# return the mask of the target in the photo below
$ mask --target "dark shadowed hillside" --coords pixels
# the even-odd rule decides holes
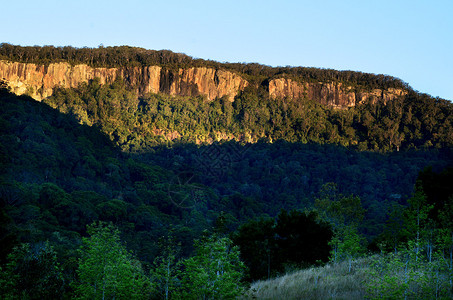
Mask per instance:
[[[413,91],[403,81],[388,76],[308,68],[273,68],[256,64],[225,64],[197,59],[167,51],[155,51],[129,47],[88,48],[22,47],[2,44],[0,48],[1,79],[0,112],[0,295],[12,298],[22,297],[41,298],[99,296],[99,289],[91,289],[102,277],[107,295],[133,294],[138,298],[184,298],[202,295],[213,298],[235,298],[243,292],[248,282],[280,275],[290,270],[333,263],[315,271],[295,273],[287,278],[301,277],[310,289],[299,292],[311,294],[325,280],[326,293],[332,293],[335,284],[322,277],[323,270],[340,264],[338,277],[365,278],[366,283],[356,292],[353,284],[343,287],[346,294],[372,297],[399,295],[450,295],[447,290],[451,285],[451,207],[453,198],[450,186],[453,163],[453,106],[450,102]],[[276,280],[253,285],[248,295],[281,295],[280,291],[270,291]],[[379,256],[358,260],[369,251],[380,252]],[[363,270],[373,272],[374,276],[363,276]],[[400,289],[391,288],[396,281]],[[298,292],[289,287],[289,294]]]

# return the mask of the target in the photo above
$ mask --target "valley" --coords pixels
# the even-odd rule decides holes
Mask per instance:
[[[350,286],[344,289],[355,298],[450,298],[452,293],[451,278],[453,179],[453,106],[451,102],[414,91],[401,80],[389,76],[347,71],[296,67],[273,68],[256,64],[231,64],[191,58],[183,54],[130,47],[85,48],[59,47],[24,47],[2,44],[0,48],[0,188],[1,210],[0,221],[1,263],[0,294],[4,297],[54,298],[97,297],[102,293],[122,299],[128,295],[142,299],[235,298],[241,295],[245,297],[272,298],[303,293],[323,295],[317,283],[312,290],[283,294],[264,294],[263,289],[275,290],[272,279],[315,283],[317,277],[334,286],[342,276],[360,277],[365,282],[357,292]],[[92,289],[100,278],[108,283],[101,289]],[[324,272],[330,272],[336,280],[328,281]],[[330,294],[332,298],[344,298],[346,294]],[[105,260],[107,248],[115,254]],[[327,294],[335,288],[326,287]]]

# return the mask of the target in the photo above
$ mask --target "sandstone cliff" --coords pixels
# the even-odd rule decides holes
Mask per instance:
[[[176,72],[168,70],[162,70],[160,86],[160,92],[166,93],[171,95],[190,96],[202,95],[206,96],[208,100],[211,100],[225,96],[231,101],[233,101],[238,92],[244,89],[248,84],[248,82],[238,75],[228,71],[212,69],[213,68],[189,68],[187,69],[180,69]]]
[[[208,100],[223,97],[233,101],[238,92],[243,90],[249,83],[236,73],[220,69],[201,67],[171,70],[157,66],[114,68],[94,68],[87,65],[78,65],[72,66],[67,63],[54,63],[47,66],[27,63],[0,61],[0,78],[16,95],[27,94],[39,101],[51,95],[56,87],[73,88],[98,76],[101,84],[112,83],[118,78],[122,78],[128,85],[136,89],[139,94],[152,93],[163,93],[182,96],[206,96]],[[269,81],[269,98],[304,98],[316,101],[322,104],[338,108],[352,107],[369,99],[374,102],[382,101],[385,103],[407,93],[404,89],[377,89],[366,91],[345,85],[340,82],[301,82],[286,78],[278,78]]]
[[[351,107],[370,99],[373,103],[381,101],[385,103],[394,99],[397,97],[407,94],[407,91],[400,89],[391,88],[387,89],[374,89],[371,91],[356,91],[352,86],[345,86],[340,82],[332,82],[324,83],[320,82],[316,83],[308,82],[298,82],[291,79],[283,78],[269,80],[269,94],[271,98],[305,98],[317,101],[323,104],[338,108]]]
[[[189,96],[205,95],[209,100],[226,96],[232,102],[237,93],[248,85],[247,81],[233,72],[202,67],[198,68],[180,69],[176,71],[163,69],[157,66],[115,68],[95,68],[85,65],[72,66],[67,63],[54,63],[47,66],[12,62],[0,61],[0,79],[6,83],[13,92],[19,95],[26,93],[35,99],[39,101],[51,95],[55,87],[73,88],[96,77],[100,78],[100,84],[112,83],[118,78],[122,78],[129,85],[137,89],[139,94],[160,92],[172,95]]]

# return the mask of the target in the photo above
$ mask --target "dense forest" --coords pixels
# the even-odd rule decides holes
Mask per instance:
[[[450,102],[414,92],[388,103],[365,103],[346,110],[335,110],[307,100],[270,100],[261,86],[252,86],[237,95],[234,102],[218,99],[208,101],[201,97],[184,98],[158,94],[138,95],[121,81],[103,86],[95,79],[74,89],[57,89],[53,95],[41,102],[0,89],[0,244],[0,294],[2,298],[79,298],[232,299],[245,292],[250,282],[274,277],[295,269],[345,262],[348,274],[353,272],[354,262],[367,255],[376,255],[369,264],[375,279],[366,279],[368,298],[439,298],[452,296],[452,236],[453,171],[453,106]],[[89,49],[42,47],[19,47],[1,44],[0,59],[47,63],[59,61],[107,66],[145,64],[176,65],[219,64],[211,61],[195,60],[182,54],[125,47]],[[271,68],[257,65],[220,65],[257,78],[280,72],[321,80],[343,80],[359,84],[399,86],[400,80],[372,75],[303,68]]]
[[[53,96],[43,101],[64,113],[72,113],[84,124],[100,126],[102,131],[126,152],[143,152],[168,142],[175,143],[209,143],[222,140],[234,140],[247,143],[254,143],[260,140],[269,142],[276,141],[286,141],[292,143],[302,143],[331,144],[345,146],[361,151],[370,150],[380,152],[427,148],[443,148],[453,145],[453,105],[449,101],[431,98],[427,95],[412,93],[386,104],[380,103],[365,103],[346,110],[336,110],[308,100],[269,99],[261,88],[248,88],[242,92],[231,102],[223,98],[208,102],[202,97],[193,98],[175,97],[162,94],[151,94],[139,97],[119,80],[110,86],[102,86],[96,79],[87,84],[82,84],[79,89],[58,89]]]

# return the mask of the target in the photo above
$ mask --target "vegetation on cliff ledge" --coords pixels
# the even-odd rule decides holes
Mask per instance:
[[[83,84],[77,89],[60,89],[43,101],[64,113],[72,113],[84,124],[99,126],[106,135],[126,152],[142,152],[164,143],[210,143],[223,140],[234,140],[239,142],[254,143],[260,140],[271,141],[282,140],[293,143],[305,143],[330,144],[346,146],[362,151],[367,150],[384,152],[389,151],[428,148],[441,148],[453,145],[453,106],[450,102],[415,93],[411,93],[387,103],[365,103],[346,110],[336,110],[308,100],[270,99],[263,89],[248,87],[231,102],[224,98],[206,101],[201,97],[174,97],[162,94],[150,94],[139,97],[120,80],[111,85],[100,85],[96,79],[87,84]]]

